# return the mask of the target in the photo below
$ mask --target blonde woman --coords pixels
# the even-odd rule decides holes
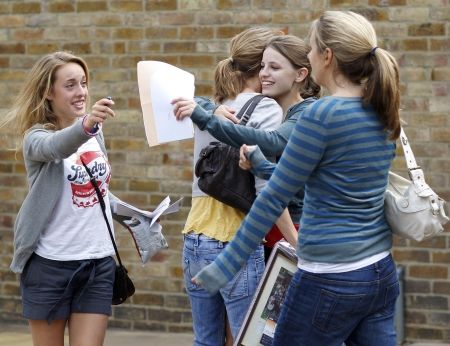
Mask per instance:
[[[100,187],[107,205],[114,203],[115,198],[108,190],[111,173],[102,135],[102,124],[115,115],[111,107],[115,102],[106,98],[97,101],[87,115],[89,76],[88,68],[84,60],[67,52],[55,52],[39,59],[31,70],[7,119],[0,126],[13,126],[23,142],[23,154],[28,179],[29,191],[18,213],[14,227],[14,254],[10,270],[19,274],[24,318],[28,319],[34,346],[63,346],[65,329],[68,324],[70,344],[99,346],[103,344],[111,307],[115,266],[114,251],[105,221],[96,194],[82,161],[88,166]],[[112,226],[111,211],[107,207],[108,220]]]
[[[384,194],[387,184],[388,172],[395,154],[395,141],[400,133],[399,100],[400,92],[398,66],[393,56],[377,45],[377,38],[371,23],[361,15],[352,12],[328,11],[313,22],[309,36],[311,51],[308,55],[315,80],[329,91],[330,96],[324,97],[312,104],[299,118],[281,158],[269,182],[257,198],[235,237],[226,250],[192,280],[213,293],[229,281],[283,210],[288,202],[299,189],[306,189],[297,249],[298,269],[291,282],[276,328],[273,345],[330,346],[345,344],[349,346],[360,345],[395,346],[394,311],[399,288],[395,264],[391,256],[392,234],[384,214]]]

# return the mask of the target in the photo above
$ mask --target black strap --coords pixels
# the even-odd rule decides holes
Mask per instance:
[[[240,110],[237,115],[237,118],[241,120],[239,124],[245,126],[250,118],[254,110],[257,105],[265,96],[260,94],[258,94],[248,100]]]
[[[106,222],[110,237],[116,254],[117,259],[119,263],[119,266],[122,267],[122,263],[114,238],[108,219],[106,213],[106,206],[102,195],[96,181],[91,172],[86,165],[81,157],[80,158],[80,159],[88,174],[90,178],[90,181],[94,188],[96,192],[102,211],[104,218]]]

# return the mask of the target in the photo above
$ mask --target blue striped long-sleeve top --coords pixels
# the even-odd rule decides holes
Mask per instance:
[[[337,97],[329,96],[318,100],[305,110],[297,122],[284,152],[266,187],[260,193],[232,241],[213,263],[204,268],[196,277],[197,281],[210,292],[215,292],[229,281],[245,263],[295,193],[303,188],[305,192],[303,211],[297,247],[297,255],[303,259],[316,262],[338,263],[353,262],[390,249],[392,245],[392,235],[384,214],[384,194],[387,184],[388,172],[395,154],[395,142],[388,139],[388,134],[380,122],[377,115],[370,106],[365,107],[360,97]]]

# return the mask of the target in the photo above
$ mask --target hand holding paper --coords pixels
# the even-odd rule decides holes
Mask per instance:
[[[139,91],[145,129],[147,140],[150,146],[172,141],[185,139],[193,137],[193,126],[190,119],[186,119],[182,121],[177,121],[173,113],[173,108],[171,101],[178,97],[183,97],[187,99],[193,99],[195,88],[195,77],[190,73],[169,64],[158,61],[139,61],[137,67]]]

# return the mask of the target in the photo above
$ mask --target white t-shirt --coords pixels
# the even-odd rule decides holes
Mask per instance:
[[[96,139],[92,138],[78,148],[77,152],[63,160],[64,168],[64,187],[58,202],[47,227],[41,235],[35,252],[40,256],[50,259],[63,261],[102,258],[114,255],[114,250],[97,195],[90,181],[87,173],[81,161],[80,155],[96,180],[105,202],[107,215],[110,225],[113,231],[111,211],[109,207],[108,188],[111,175],[111,168]],[[45,203],[45,196],[42,196],[42,203]]]

